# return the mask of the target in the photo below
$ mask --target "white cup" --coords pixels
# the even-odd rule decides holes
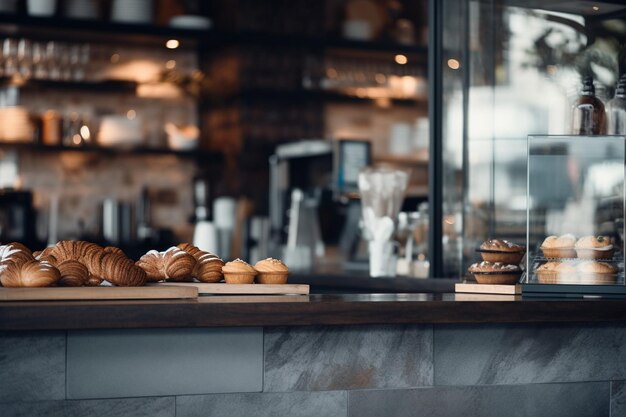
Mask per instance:
[[[193,244],[201,250],[213,253],[218,253],[218,249],[217,234],[215,226],[212,222],[204,221],[200,221],[195,225],[193,240]]]
[[[56,8],[56,0],[27,0],[27,10],[29,15],[36,16],[46,17],[54,15]]]

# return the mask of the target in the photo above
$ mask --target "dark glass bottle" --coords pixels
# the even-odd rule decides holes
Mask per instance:
[[[622,75],[616,89],[614,98],[608,102],[606,107],[607,119],[607,133],[617,135],[621,134],[622,135],[626,134],[626,75]]]
[[[573,125],[572,133],[576,135],[599,135],[606,134],[606,118],[605,109],[602,101],[595,96],[595,89],[592,77],[584,77],[581,94],[575,104],[573,110]]]

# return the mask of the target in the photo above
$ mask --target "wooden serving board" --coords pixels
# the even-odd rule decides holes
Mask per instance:
[[[489,284],[467,283],[455,283],[455,292],[464,293],[498,294],[505,294],[514,295],[521,294],[522,290],[521,285],[501,285]]]
[[[215,283],[201,283],[168,282],[164,283],[150,284],[154,287],[164,286],[189,287],[197,288],[199,295],[222,294],[260,294],[303,295],[308,295],[310,291],[309,285],[303,284],[280,284],[276,285],[268,284],[237,284]]]
[[[89,287],[55,287],[33,288],[4,288],[0,287],[0,301],[67,300],[112,300],[135,299],[175,299],[198,298],[198,289],[194,287],[184,287],[164,285],[157,287],[153,286],[135,287],[115,287],[111,286]]]

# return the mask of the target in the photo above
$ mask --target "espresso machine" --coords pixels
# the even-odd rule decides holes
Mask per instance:
[[[269,206],[270,234],[269,255],[276,257],[283,258],[291,268],[305,270],[310,269],[315,259],[325,255],[328,246],[347,247],[343,242],[351,240],[358,236],[358,222],[359,210],[353,210],[355,199],[358,194],[358,174],[360,170],[371,163],[371,149],[370,142],[366,140],[307,140],[279,145],[270,159],[270,201]]]

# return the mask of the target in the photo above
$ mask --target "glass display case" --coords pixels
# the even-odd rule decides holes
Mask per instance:
[[[505,239],[521,245],[526,241],[527,202],[535,215],[534,204],[547,204],[548,190],[537,191],[536,201],[527,201],[527,136],[532,135],[568,135],[587,131],[573,125],[583,123],[587,113],[601,121],[588,131],[602,136],[609,125],[601,120],[600,105],[585,114],[582,110],[586,104],[598,102],[583,95],[592,94],[609,108],[609,101],[625,90],[618,88],[620,76],[626,74],[626,4],[622,1],[593,1],[443,0],[429,3],[441,21],[436,21],[429,41],[434,50],[432,70],[438,75],[432,102],[433,127],[431,148],[435,149],[431,172],[441,194],[431,196],[432,225],[442,224],[440,235],[433,238],[432,251],[442,253],[440,258],[433,257],[433,275],[439,277],[465,277],[468,266],[476,260],[475,250],[487,239]],[[549,169],[560,169],[561,181],[569,187],[559,188],[554,196],[564,208],[576,191],[566,168],[545,164],[536,168],[546,176]],[[546,207],[551,210],[547,228],[533,238],[540,239],[560,232],[552,228],[556,208]],[[605,139],[597,139],[589,148],[589,158],[603,148]],[[578,153],[579,140],[567,141],[566,150]],[[537,137],[530,142],[546,144],[560,139]],[[619,158],[623,145],[616,146],[611,158]],[[580,182],[587,173],[579,167]],[[561,164],[567,161],[554,155]],[[549,177],[550,181],[557,181],[558,177]],[[599,228],[588,233],[600,233]]]
[[[624,201],[626,137],[618,136],[529,136],[527,146],[527,252],[526,273],[522,281],[524,293],[626,293],[624,285]]]

